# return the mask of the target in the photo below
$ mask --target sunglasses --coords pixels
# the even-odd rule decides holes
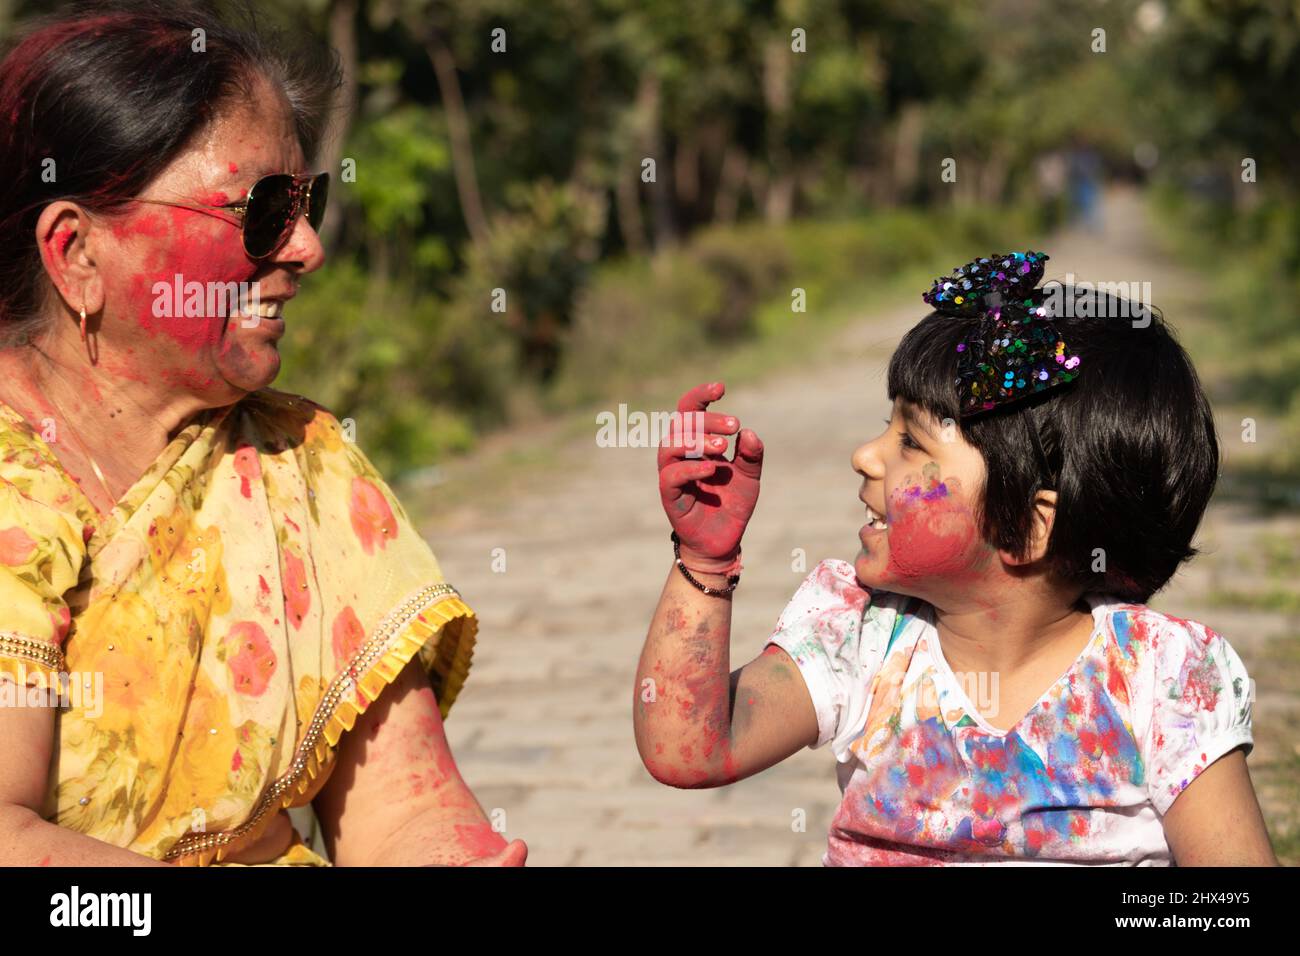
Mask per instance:
[[[134,199],[130,201],[171,206],[198,210],[219,209],[232,211],[241,217],[242,240],[245,252],[252,259],[262,259],[274,254],[289,238],[300,213],[305,210],[308,222],[314,230],[319,230],[325,213],[330,177],[328,171],[312,175],[272,174],[259,179],[241,200],[219,206],[185,204],[160,200]]]

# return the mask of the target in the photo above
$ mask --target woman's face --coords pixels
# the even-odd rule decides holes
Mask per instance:
[[[273,302],[282,304],[296,293],[300,275],[318,269],[325,258],[321,243],[301,213],[288,240],[274,255],[253,261],[244,253],[238,214],[222,210],[208,212],[144,203],[129,203],[122,216],[106,221],[108,233],[90,247],[100,269],[104,305],[97,331],[102,343],[100,364],[113,375],[191,395],[206,405],[226,405],[274,381],[280,365],[277,343],[285,328],[284,318],[240,315],[237,307],[252,294],[266,313]],[[286,99],[259,77],[253,99],[226,110],[194,144],[166,168],[138,198],[213,206],[240,200],[260,177],[271,173],[304,172],[305,162]],[[221,293],[230,283],[245,283],[235,309],[227,309]]]
[[[966,598],[977,598],[1005,574],[997,550],[983,540],[977,523],[976,506],[984,484],[985,468],[981,454],[964,440],[954,423],[944,424],[917,407],[898,398],[884,433],[854,451],[852,467],[865,477],[859,497],[883,524],[871,517],[858,533],[862,547],[855,561],[855,571],[862,585],[920,597],[943,609]]]

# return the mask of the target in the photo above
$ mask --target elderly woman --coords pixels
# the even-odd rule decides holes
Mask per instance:
[[[330,177],[307,173],[339,75],[334,55],[286,55],[280,38],[266,38],[173,3],[150,8],[93,6],[30,30],[0,64],[0,673],[0,710],[0,863],[23,865],[328,865],[297,836],[286,809],[314,806],[332,862],[341,865],[522,864],[526,848],[499,836],[457,771],[441,723],[466,680],[477,624],[383,480],[328,410],[304,398],[273,390],[289,301],[325,258],[317,233]],[[210,289],[256,290],[261,306],[233,314],[211,307]]]

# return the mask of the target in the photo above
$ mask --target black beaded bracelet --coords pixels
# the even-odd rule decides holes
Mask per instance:
[[[674,548],[675,562],[682,575],[695,587],[704,593],[710,595],[721,595],[728,594],[734,591],[740,579],[740,574],[728,576],[729,585],[725,588],[712,588],[701,583],[691,574],[682,561],[680,555],[680,538],[674,530],[671,535]]]

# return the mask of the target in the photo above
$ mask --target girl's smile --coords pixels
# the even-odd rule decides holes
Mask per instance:
[[[884,433],[855,451],[852,465],[865,479],[859,497],[866,506],[867,522],[858,530],[862,548],[855,562],[856,575],[865,586],[882,588],[928,598],[941,586],[949,594],[953,586],[972,585],[996,567],[990,560],[994,550],[984,542],[968,489],[979,489],[983,482],[983,461],[978,451],[958,438],[953,428],[940,428],[932,416],[898,398]]]

